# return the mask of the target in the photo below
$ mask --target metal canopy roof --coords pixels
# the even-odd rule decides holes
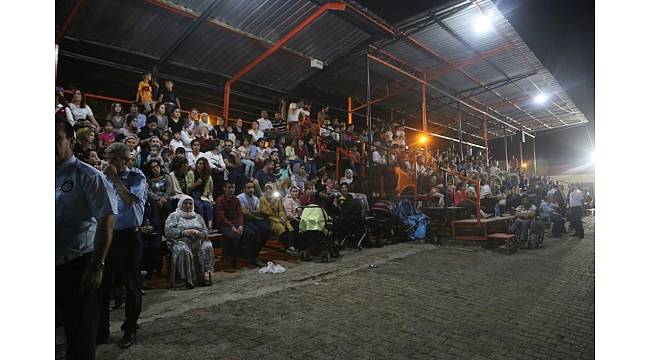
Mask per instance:
[[[394,26],[389,24],[352,1],[340,1],[347,5],[345,12],[326,12],[242,78],[241,83],[258,86],[276,94],[299,93],[299,89],[312,89],[343,97],[351,96],[365,104],[365,64],[367,52],[421,79],[426,75],[428,119],[442,132],[457,131],[458,103],[435,89],[460,97],[465,104],[462,108],[463,130],[474,136],[482,136],[483,115],[475,109],[488,111],[489,137],[502,136],[507,122],[507,134],[514,134],[518,128],[529,133],[583,123],[587,121],[551,74],[540,62],[490,0],[457,1],[405,20]],[[269,48],[328,0],[222,0],[214,1],[192,0],[85,0],[57,0],[56,29],[63,56],[74,56],[78,59],[94,58],[127,64],[147,64],[164,72],[181,68],[212,76],[210,80],[219,86]],[[371,66],[373,98],[386,97],[383,101],[373,104],[373,109],[392,110],[397,119],[411,122],[421,118],[420,85],[416,80],[374,61]],[[475,20],[482,15],[492,19],[492,29],[480,35],[474,28]],[[544,106],[532,103],[532,98],[542,91],[549,97]],[[309,67],[312,58],[324,61],[324,70]]]

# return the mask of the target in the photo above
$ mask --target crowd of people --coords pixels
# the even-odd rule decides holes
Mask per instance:
[[[60,88],[56,92],[57,142],[57,266],[57,302],[100,304],[96,338],[92,339],[93,346],[108,340],[109,298],[114,281],[119,278],[126,291],[126,314],[120,346],[127,347],[134,342],[142,300],[142,268],[148,277],[161,270],[161,242],[166,240],[176,276],[189,288],[211,285],[215,262],[210,234],[221,233],[225,261],[231,271],[237,267],[237,258],[245,257],[252,266],[262,266],[259,253],[269,239],[277,238],[288,254],[308,261],[312,256],[312,243],[299,232],[299,223],[302,207],[315,203],[335,215],[347,200],[358,199],[363,213],[370,209],[370,199],[397,196],[395,168],[416,181],[411,194],[424,206],[458,206],[473,209],[479,197],[483,216],[497,216],[510,211],[518,217],[513,232],[536,224],[526,222],[536,217],[553,222],[553,234],[559,236],[565,218],[570,217],[577,237],[584,236],[580,220],[583,199],[580,191],[573,185],[568,195],[562,185],[547,178],[530,178],[514,158],[507,171],[494,160],[488,167],[482,151],[474,155],[469,147],[461,158],[454,148],[433,150],[419,143],[408,143],[404,125],[378,122],[372,125],[370,149],[366,149],[368,132],[329,115],[326,105],[313,115],[309,104],[291,103],[286,110],[286,120],[280,111],[270,118],[267,111],[261,111],[259,119],[249,122],[239,119],[229,122],[193,108],[183,111],[172,81],[166,81],[161,90],[148,73],[138,85],[134,103],[113,103],[106,117],[96,117],[80,89],[73,89],[69,101]],[[66,326],[69,353],[88,351],[88,329]],[[73,299],[59,294],[59,276],[74,279],[66,282],[67,287],[83,282],[88,289],[98,288],[92,298],[80,295]],[[84,203],[90,210],[82,214],[71,214],[64,201]],[[59,221],[59,217],[84,223],[88,231],[82,234]],[[342,151],[343,175],[338,179],[333,176],[336,151]],[[77,324],[75,316],[96,316],[91,314],[75,314],[68,308],[64,313],[64,323]],[[480,188],[461,180],[455,174],[480,181]],[[58,236],[77,239],[59,243]]]

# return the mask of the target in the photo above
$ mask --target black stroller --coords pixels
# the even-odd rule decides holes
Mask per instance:
[[[368,228],[369,236],[375,239],[374,244],[375,246],[380,247],[388,243],[394,244],[398,242],[396,237],[397,231],[397,226],[398,222],[395,213],[395,204],[389,201],[382,200],[374,203],[371,207],[366,222]]]
[[[340,210],[334,220],[334,232],[335,236],[339,241],[341,248],[352,247],[361,250],[362,248],[362,244],[367,237],[365,219],[362,215],[362,205],[359,199],[347,199],[341,203]]]

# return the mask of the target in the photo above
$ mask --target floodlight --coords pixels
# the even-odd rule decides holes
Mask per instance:
[[[525,163],[522,163],[522,167],[525,168],[527,167],[527,163],[523,162]]]
[[[420,134],[418,141],[420,144],[424,144],[428,143],[429,139],[426,135],[422,134],[421,136]]]
[[[548,98],[547,94],[541,93],[536,96],[535,96],[534,100],[536,103],[541,105],[541,104],[545,103]]]
[[[486,33],[488,31],[492,28],[492,22],[490,18],[484,15],[480,15],[476,20],[474,25],[475,29],[476,32],[480,34]]]

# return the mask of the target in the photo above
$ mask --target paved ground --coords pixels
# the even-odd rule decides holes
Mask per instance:
[[[172,291],[160,290],[147,292],[137,344],[126,350],[120,350],[114,343],[98,347],[98,359],[476,359],[594,359],[594,217],[585,220],[585,238],[546,239],[544,249],[521,251],[511,256],[473,246],[445,246],[405,244],[348,253],[341,261],[329,264],[307,263],[289,266],[287,273],[278,275],[263,275],[248,271],[226,276],[220,273],[214,287]],[[119,340],[119,322],[115,321],[112,342]],[[59,356],[63,347],[59,345],[56,350]],[[58,330],[57,343],[62,342]],[[123,311],[111,315],[119,317]],[[372,262],[377,268],[367,267]]]

